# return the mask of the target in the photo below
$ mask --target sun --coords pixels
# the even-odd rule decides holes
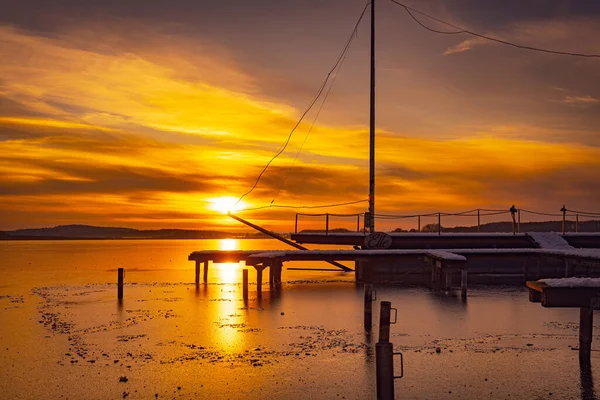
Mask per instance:
[[[226,214],[229,212],[233,212],[238,211],[242,209],[247,208],[247,204],[243,201],[238,202],[238,198],[231,196],[222,196],[219,197],[208,199],[210,209],[216,211]]]

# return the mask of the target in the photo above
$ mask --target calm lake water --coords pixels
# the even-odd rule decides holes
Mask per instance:
[[[283,270],[283,291],[272,294],[265,284],[263,300],[257,299],[253,286],[247,304],[241,299],[241,264],[214,264],[209,271],[209,285],[194,286],[194,265],[186,259],[191,251],[205,249],[278,249],[287,247],[274,240],[133,240],[129,241],[36,241],[0,242],[0,398],[21,399],[209,398],[214,399],[362,399],[375,398],[374,348],[378,316],[375,312],[374,337],[365,333],[362,323],[362,287],[354,283],[352,273]],[[574,309],[545,309],[528,301],[527,293],[523,288],[471,287],[466,304],[459,297],[431,293],[427,288],[377,287],[377,302],[388,299],[398,311],[398,323],[392,326],[391,340],[396,350],[404,352],[404,377],[396,382],[396,396],[400,399],[555,399],[594,398],[594,381],[600,382],[600,370],[580,371],[578,360],[578,311]],[[125,267],[125,297],[121,305],[116,298],[116,268]],[[324,267],[318,262],[291,266]],[[255,272],[250,266],[250,281],[255,281]],[[600,361],[593,351],[592,366]]]

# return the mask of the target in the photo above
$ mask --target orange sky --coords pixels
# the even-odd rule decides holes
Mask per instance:
[[[240,229],[239,225],[216,212],[215,199],[244,194],[267,161],[277,151],[320,84],[361,9],[359,2],[354,9],[333,27],[324,48],[312,56],[303,46],[316,46],[309,35],[298,44],[275,39],[264,45],[275,54],[297,45],[298,55],[273,62],[252,57],[208,35],[161,27],[142,21],[91,18],[88,24],[60,22],[50,34],[3,21],[0,32],[0,230],[75,223],[146,228]],[[564,202],[571,208],[599,212],[600,186],[599,110],[599,61],[530,54],[468,39],[439,37],[410,26],[410,38],[390,22],[381,31],[404,39],[401,53],[388,36],[382,38],[378,60],[377,212],[408,213],[517,206],[556,213]],[[267,206],[286,180],[274,204],[311,205],[368,198],[368,114],[367,27],[365,23],[327,103],[288,177],[284,179],[314,117],[314,112],[300,125],[287,150],[273,164],[243,206]],[[567,15],[559,20],[529,19],[507,22],[497,34],[539,45],[551,43],[567,48],[600,52],[599,20]],[[294,210],[264,210],[244,214],[276,230],[292,230]],[[341,213],[366,212],[366,203],[328,211]],[[433,10],[454,21],[460,18],[448,10]],[[248,47],[261,39],[249,36]]]

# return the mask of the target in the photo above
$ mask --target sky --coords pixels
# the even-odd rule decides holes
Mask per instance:
[[[221,213],[252,186],[261,170],[282,145],[316,93],[349,37],[366,3],[361,0],[232,0],[226,1],[0,0],[0,230],[72,224],[153,228],[247,230]],[[423,29],[400,7],[387,0],[376,0],[376,122],[376,213],[392,214],[455,212],[478,208],[507,209],[514,204],[519,208],[556,213],[564,203],[569,209],[600,212],[600,59],[562,56],[519,49],[466,35],[440,35]],[[319,100],[295,131],[285,151],[271,164],[254,190],[237,205],[236,209],[277,205],[310,206],[368,199],[369,99],[369,10],[366,11],[325,103]],[[510,42],[570,52],[600,53],[600,3],[596,1],[544,1],[406,0],[404,4],[467,29]],[[349,206],[314,210],[276,208],[239,212],[245,217],[268,228],[281,231],[293,229],[295,212],[359,213],[368,210],[365,202]],[[440,31],[453,29],[419,15],[420,22]],[[415,223],[381,222],[386,229]],[[306,227],[323,219],[302,217]]]

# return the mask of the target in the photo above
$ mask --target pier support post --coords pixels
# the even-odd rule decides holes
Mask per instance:
[[[123,293],[124,275],[124,269],[122,268],[118,268],[118,299],[121,300],[123,299]]]
[[[370,331],[372,327],[372,315],[373,293],[373,284],[365,284],[364,287],[364,326],[366,330]]]
[[[243,277],[242,287],[243,293],[243,298],[246,302],[248,299],[248,269],[243,269],[242,273]]]
[[[262,298],[262,274],[264,267],[263,265],[258,265],[256,266],[255,266],[257,274],[257,296],[258,298]]]
[[[273,271],[274,284],[277,286],[281,285],[281,280],[283,263],[281,260],[277,259],[272,262],[271,267]]]
[[[430,262],[431,266],[431,290],[435,292],[438,288],[438,271],[435,262]]]
[[[201,262],[198,260],[196,260],[195,263],[195,284],[197,285],[199,284],[200,276],[200,266]]]
[[[209,262],[208,260],[203,263],[204,264],[203,273],[203,283],[207,283],[208,281],[208,269],[210,260]]]
[[[445,273],[445,277],[444,288],[446,292],[450,292],[452,287],[452,274],[450,270],[446,270]]]
[[[591,345],[592,341],[593,321],[593,308],[589,307],[581,307],[580,310],[580,314],[579,351],[579,355],[580,363],[588,366],[591,362]]]
[[[393,345],[389,342],[390,326],[391,303],[387,301],[382,301],[380,307],[380,326],[379,339],[376,345],[376,378],[377,400],[394,400],[394,383],[393,360]]]
[[[461,270],[461,298],[464,300],[468,299],[467,298],[467,294],[468,274],[468,270],[465,268]]]

